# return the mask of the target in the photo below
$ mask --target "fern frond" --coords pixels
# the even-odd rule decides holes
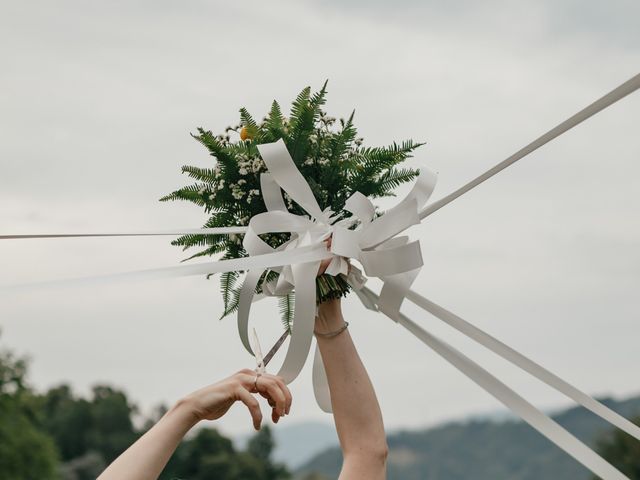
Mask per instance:
[[[357,130],[352,122],[356,111],[353,111],[344,124],[341,130],[338,134],[331,138],[330,146],[332,151],[332,159],[339,160],[342,155],[350,148],[357,135]]]
[[[186,165],[182,167],[182,173],[186,173],[190,177],[200,181],[205,182],[210,185],[214,183],[218,178],[215,172],[215,169],[210,169],[191,166]]]
[[[278,102],[274,100],[266,122],[264,127],[268,135],[267,141],[271,142],[276,141],[281,138],[286,138],[286,133],[284,127],[284,119]]]
[[[411,152],[423,144],[414,142],[410,140],[402,142],[400,145],[394,142],[390,147],[366,147],[357,150],[357,157],[364,168],[371,171],[376,174],[381,172],[386,169],[393,167],[410,157]]]
[[[180,189],[160,198],[160,201],[164,202],[169,201],[174,201],[178,200],[189,201],[200,206],[206,206],[206,198],[204,194],[199,192],[207,189],[209,185],[200,183],[183,187]]]
[[[221,273],[220,282],[220,287],[224,305],[224,311],[221,317],[221,319],[233,312],[238,308],[239,295],[239,290],[235,288],[236,283],[239,273],[234,271],[230,272]],[[238,291],[237,295],[233,294],[236,290]]]
[[[179,237],[171,242],[172,245],[177,246],[182,246],[184,250],[193,246],[212,246],[220,244],[225,244],[228,237],[227,235],[213,234],[188,234]],[[233,225],[234,217],[232,212],[226,211],[222,211],[211,216],[203,226],[203,228],[213,228]]]
[[[205,256],[211,256],[218,253],[223,252],[226,247],[225,242],[219,242],[187,258],[180,261],[182,262],[186,262],[193,259]],[[185,247],[185,249],[187,248],[189,247]]]
[[[245,107],[240,108],[240,113],[241,125],[246,128],[248,133],[250,137],[255,139],[258,135],[259,127],[257,123],[249,113]]]
[[[310,86],[307,86],[298,94],[296,98],[292,103],[290,114],[290,120],[289,120],[291,128],[296,128],[300,122],[302,117],[307,110],[309,102],[311,91]]]
[[[171,242],[172,245],[177,246],[182,246],[184,251],[185,250],[191,247],[201,247],[206,246],[210,247],[224,243],[225,238],[221,235],[193,234],[188,234],[179,237]]]
[[[225,173],[237,173],[237,163],[227,148],[215,137],[211,131],[206,131],[202,128],[198,128],[199,135],[195,135],[191,134],[193,138],[194,138],[207,148],[211,155],[217,159],[224,174]]]
[[[402,169],[391,169],[383,173],[378,180],[378,184],[381,192],[376,196],[389,195],[392,191],[403,183],[410,181],[418,175],[419,171],[415,169],[407,168]]]
[[[295,294],[292,293],[279,297],[278,298],[279,308],[282,322],[285,329],[291,332],[291,325],[293,321],[295,301],[294,303],[294,295]]]
[[[297,164],[302,163],[306,157],[308,149],[308,139],[315,127],[316,121],[320,118],[321,108],[325,103],[327,81],[325,81],[321,90],[310,96],[310,88],[306,87],[298,96],[292,106],[291,112],[290,137],[291,145],[290,152],[293,159]]]

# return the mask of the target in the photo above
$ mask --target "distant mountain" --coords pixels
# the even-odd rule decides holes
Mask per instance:
[[[280,426],[271,430],[275,441],[275,448],[272,455],[273,460],[286,464],[289,469],[294,470],[308,462],[317,453],[331,447],[338,445],[338,437],[333,423],[313,422],[303,422],[292,425]],[[236,446],[240,449],[244,449],[248,440],[253,434],[240,437],[236,441]]]
[[[495,480],[499,479],[520,480],[558,479],[585,480],[592,478],[591,474],[572,458],[554,445],[527,424],[514,420],[473,419],[463,422],[454,422],[421,431],[401,431],[389,435],[388,480]],[[577,437],[589,445],[594,446],[597,440],[611,429],[610,425],[582,407],[575,407],[552,415],[554,419]],[[340,449],[334,447],[320,453],[296,471],[296,478],[303,478],[312,473],[320,474],[311,478],[337,478],[342,462]],[[600,401],[628,419],[640,416],[640,396],[621,401],[608,398]]]

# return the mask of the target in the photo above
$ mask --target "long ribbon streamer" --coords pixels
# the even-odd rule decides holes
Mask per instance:
[[[406,298],[421,308],[425,310],[471,339],[555,389],[627,433],[640,441],[640,427],[631,422],[551,372],[494,337],[449,311],[427,299],[414,291],[410,291]]]
[[[392,319],[404,327],[462,373],[486,391],[547,438],[574,458],[592,472],[605,480],[629,479],[556,422],[550,418],[498,379],[468,357],[447,343],[433,335],[418,325],[404,314],[400,313],[398,317]],[[363,287],[368,297],[377,302],[378,296],[367,287]]]
[[[463,354],[449,345],[426,331],[402,314],[398,322],[418,338],[469,378],[522,418],[526,422],[594,473],[605,480],[628,479],[628,478],[570,433],[523,398],[499,380]]]
[[[10,286],[0,287],[0,293],[10,293],[47,287],[72,286],[123,280],[131,281],[170,278],[198,275],[203,275],[256,268],[257,270],[289,265],[293,262],[303,263],[316,262],[334,256],[321,244],[301,248],[291,251],[279,251],[262,255],[191,265],[184,265],[126,272],[109,275],[82,277],[45,282],[37,282]]]
[[[182,229],[141,232],[143,231],[121,232],[91,233],[74,233],[52,234],[30,234],[8,235],[0,235],[0,240],[21,239],[41,239],[64,238],[102,237],[121,237],[144,236],[170,236],[194,234],[200,234],[204,235],[215,234],[219,235],[238,234],[242,234],[247,231],[247,227],[238,226],[240,227],[226,227],[193,229]]]
[[[509,157],[461,187],[439,200],[434,202],[421,211],[419,215],[421,219],[425,218],[490,178],[527,155],[604,109],[640,88],[640,73],[633,77],[599,99],[539,137]]]

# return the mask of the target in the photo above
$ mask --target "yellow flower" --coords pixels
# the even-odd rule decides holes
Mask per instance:
[[[248,129],[245,127],[243,127],[240,132],[240,136],[241,140],[244,140],[251,139],[251,135],[249,133]]]

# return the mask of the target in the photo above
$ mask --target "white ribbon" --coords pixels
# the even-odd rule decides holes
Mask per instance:
[[[595,474],[604,479],[628,479],[625,476],[565,429],[534,406],[529,402],[464,354],[418,325],[404,314],[400,313],[395,320],[456,368],[543,435],[586,467]],[[638,427],[590,397],[533,362],[509,347],[458,317],[411,291],[407,297],[437,317],[516,365],[521,366],[521,362],[512,360],[516,358],[522,358],[547,375],[538,375],[535,368],[524,369],[554,388],[572,398],[604,419],[623,429],[640,440]],[[363,304],[366,308],[376,311],[379,297],[365,286],[359,293],[367,299]],[[484,337],[492,338],[493,343],[503,346],[493,349],[490,342],[480,340]],[[549,376],[555,378],[556,382],[548,381]],[[320,374],[314,371],[314,377]],[[450,321],[453,316],[457,321]],[[502,354],[506,350],[510,354]],[[462,324],[466,328],[459,328]]]
[[[504,160],[461,187],[439,200],[431,204],[420,213],[420,218],[423,219],[430,215],[511,165],[579,124],[640,88],[640,74],[637,74],[619,86],[539,137]]]
[[[422,263],[419,243],[393,237],[418,221],[418,210],[424,206],[435,186],[435,175],[428,171],[422,171],[413,188],[406,198],[386,214],[374,219],[375,208],[367,198],[358,192],[347,200],[345,210],[352,210],[354,219],[337,221],[333,212],[320,208],[309,186],[293,162],[282,140],[257,146],[270,174],[261,178],[261,187],[267,189],[265,202],[268,212],[252,217],[242,243],[249,256],[271,254],[276,250],[259,238],[262,233],[289,232],[292,239],[279,249],[284,252],[294,252],[301,248],[321,247],[329,237],[333,237],[331,251],[333,257],[326,271],[329,275],[345,275],[356,289],[365,282],[356,268],[351,275],[345,257],[361,262],[367,275],[381,277],[387,287],[381,303],[386,311],[397,312],[410,283],[405,280],[405,276],[415,277]],[[279,279],[275,285],[266,284],[263,289],[265,295],[282,295],[295,292],[295,306],[291,339],[284,362],[278,374],[288,383],[295,379],[304,365],[310,349],[315,315],[315,280],[319,266],[318,262],[298,263],[293,262],[278,269]],[[237,318],[239,335],[245,348],[253,354],[248,335],[249,317],[257,285],[266,271],[259,268],[250,270],[246,276],[240,292]],[[285,191],[295,202],[306,210],[310,218],[294,215],[282,209],[282,197],[279,188]],[[327,394],[317,383],[314,387],[322,410],[328,410]],[[326,382],[317,373],[314,378],[319,382]],[[359,228],[350,230],[357,220],[360,224]]]
[[[457,350],[420,327],[403,314],[398,322],[460,371],[506,406],[534,428],[598,476],[604,479],[627,479],[627,477],[561,426],[476,363]]]
[[[170,236],[196,234],[204,235],[217,234],[221,235],[236,234],[242,234],[246,232],[247,227],[237,226],[232,227],[223,227],[195,229],[180,229],[157,231],[150,231],[146,232],[140,231],[121,232],[89,233],[73,233],[51,234],[31,234],[9,235],[0,235],[0,240],[21,239],[40,239],[63,238],[94,237],[118,237],[141,236]]]
[[[282,140],[257,146],[270,173],[261,175],[261,190],[268,212],[252,217],[248,226],[157,232],[51,234],[45,235],[3,235],[0,239],[54,238],[69,237],[199,234],[244,234],[243,245],[249,257],[202,264],[148,270],[104,277],[66,281],[85,284],[89,280],[167,277],[234,271],[247,271],[239,297],[238,326],[241,342],[252,353],[248,332],[250,310],[258,283],[267,270],[279,272],[278,281],[263,284],[263,296],[295,293],[295,309],[290,344],[279,374],[289,383],[295,379],[305,363],[312,341],[315,312],[315,279],[320,261],[332,258],[326,273],[345,277],[365,307],[381,312],[404,327],[471,379],[594,473],[605,479],[622,479],[627,478],[585,445],[488,372],[460,352],[429,333],[399,311],[405,297],[446,323],[640,440],[639,428],[557,376],[490,335],[409,289],[423,264],[419,243],[399,234],[528,154],[640,87],[639,74],[554,128],[494,167],[440,200],[425,206],[435,187],[436,176],[428,170],[422,170],[412,190],[398,205],[376,218],[374,205],[358,191],[347,200],[344,209],[352,214],[352,218],[337,221],[339,215],[320,208],[309,186],[293,162]],[[324,411],[332,411],[327,379],[319,351],[317,347],[313,371],[314,393],[319,404]],[[362,285],[367,281],[356,266],[349,268],[346,258],[359,262],[367,275],[381,278],[383,286],[379,297]],[[287,232],[291,239],[275,250],[259,238],[262,233]],[[282,198],[281,189],[308,213],[309,217],[289,214]],[[331,252],[326,250],[325,241],[332,236]],[[60,281],[37,284],[37,286],[59,285]],[[255,355],[260,363],[262,355],[257,346]]]
[[[636,425],[586,394],[551,372],[494,337],[449,311],[413,291],[409,291],[406,298],[413,303],[476,342],[520,368],[541,381],[565,395],[613,425],[614,425],[640,441],[640,427]]]

